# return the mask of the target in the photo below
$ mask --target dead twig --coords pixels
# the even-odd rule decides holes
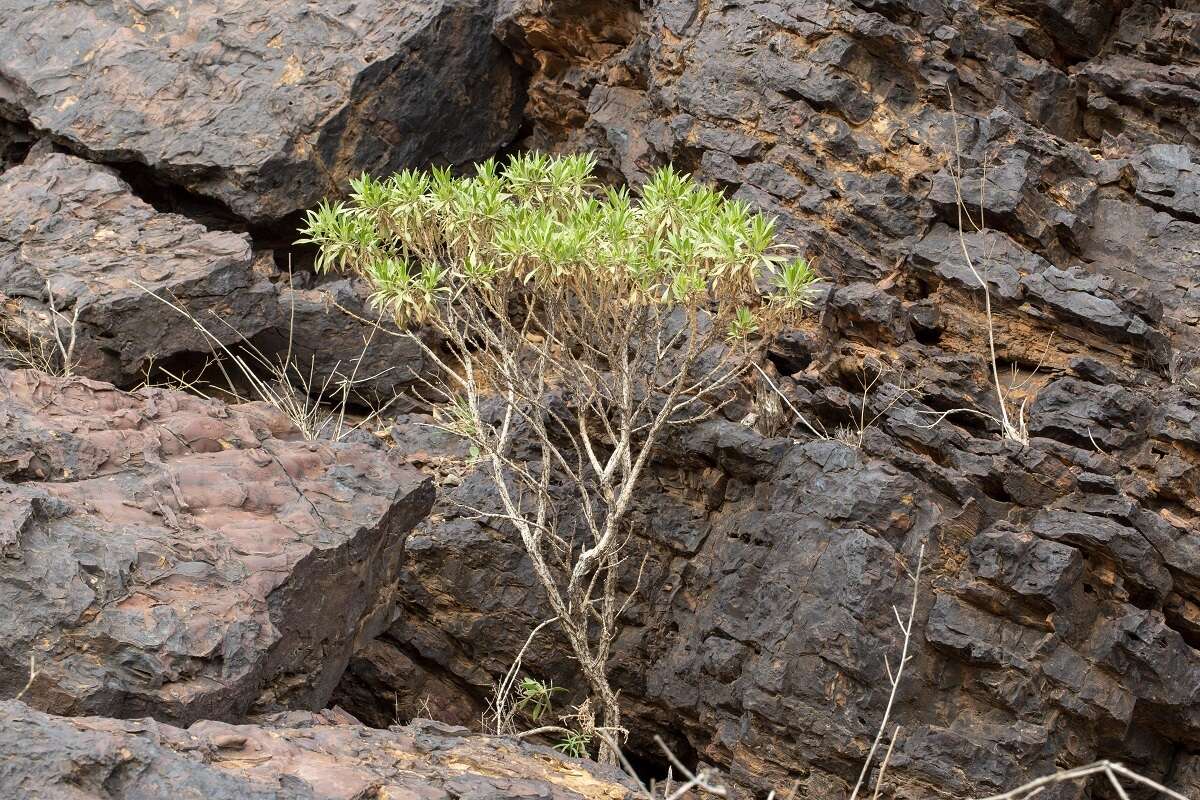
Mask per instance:
[[[1079,767],[1065,770],[1038,778],[1005,793],[990,796],[980,800],[1026,800],[1039,794],[1051,785],[1088,778],[1098,774],[1104,774],[1121,798],[1126,798],[1126,793],[1120,781],[1122,777],[1147,787],[1174,800],[1190,800],[1187,797],[1131,770],[1118,762],[1103,760]]]
[[[906,665],[912,658],[909,653],[919,594],[919,582],[922,569],[925,545],[921,544],[915,572],[909,574],[913,584],[913,591],[907,621],[901,619],[898,609],[893,605],[893,611],[903,636],[903,641],[899,661],[894,672],[885,654],[884,662],[891,685],[891,689],[883,717],[858,779],[850,796],[850,800],[857,800],[860,791],[865,782],[876,753],[887,728]],[[881,766],[877,783],[881,782],[888,762],[886,758]],[[889,755],[892,748],[889,744]]]

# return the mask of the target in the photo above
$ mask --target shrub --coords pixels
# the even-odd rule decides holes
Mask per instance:
[[[318,245],[317,268],[355,271],[371,281],[374,302],[389,309],[399,321],[435,328],[454,354],[453,363],[426,349],[443,369],[446,425],[471,441],[496,489],[502,510],[489,515],[516,530],[604,718],[597,731],[619,732],[621,711],[607,677],[607,663],[619,616],[633,595],[618,599],[618,571],[628,536],[627,516],[639,478],[667,429],[704,419],[720,408],[773,329],[806,305],[815,276],[807,263],[776,241],[775,221],[667,167],[656,171],[636,196],[624,188],[604,188],[594,180],[592,157],[528,154],[515,156],[502,167],[485,161],[471,177],[455,178],[448,170],[406,171],[381,181],[365,176],[353,182],[350,202],[326,203],[308,213],[302,241]],[[498,420],[481,405],[489,394],[502,402]],[[518,430],[535,455],[517,457]],[[567,504],[551,489],[560,482],[571,494]]]

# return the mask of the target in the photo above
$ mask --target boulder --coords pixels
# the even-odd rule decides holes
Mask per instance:
[[[61,369],[67,352],[74,372],[129,387],[141,381],[147,366],[186,354],[208,354],[215,346],[196,326],[201,323],[219,343],[229,344],[278,324],[281,317],[277,292],[269,277],[275,270],[269,256],[255,255],[247,235],[207,229],[179,215],[160,213],[137,197],[113,171],[66,154],[42,153],[0,175],[0,344]],[[168,301],[190,311],[196,324],[166,305]]]
[[[1158,144],[1148,148],[1131,161],[1135,196],[1147,205],[1160,208],[1176,217],[1200,224],[1200,150],[1183,145]]]
[[[154,387],[129,393],[83,378],[55,378],[32,371],[0,371],[0,604],[10,612],[0,636],[0,693],[54,713],[145,716],[185,725],[199,719],[238,720],[251,709],[322,708],[355,648],[368,642],[392,621],[394,589],[407,532],[431,507],[432,485],[370,443],[305,441],[287,418],[264,403],[232,406]]]
[[[1113,198],[1106,198],[1097,205],[1095,225],[1084,244],[1084,255],[1100,272],[1115,277],[1126,286],[1137,287],[1161,300],[1166,315],[1178,331],[1200,331],[1200,254],[1194,246],[1200,239],[1200,224],[1180,219],[1150,206],[1136,205]],[[1188,341],[1195,341],[1194,334]]]
[[[0,794],[32,800],[82,800],[101,796],[114,800],[169,797],[204,798],[208,800],[350,800],[368,797],[481,800],[513,800],[534,797],[556,800],[621,800],[634,797],[630,786],[617,770],[562,756],[549,748],[470,733],[464,729],[425,720],[387,730],[365,729],[342,711],[291,712],[272,715],[258,724],[236,725],[211,721],[196,722],[186,730],[149,719],[125,720],[91,717],[66,719],[39,712],[17,701],[0,701]]]
[[[97,161],[145,164],[156,179],[219,201],[243,219],[259,222],[275,221],[346,189],[346,181],[364,171],[379,174],[430,163],[460,164],[491,156],[511,139],[519,123],[520,90],[512,61],[491,35],[492,3],[486,0],[382,1],[315,6],[306,2],[163,2],[101,6],[80,0],[6,1],[0,5],[0,114],[46,134]]]

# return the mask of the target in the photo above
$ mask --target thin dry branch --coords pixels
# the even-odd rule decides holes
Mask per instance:
[[[710,795],[718,797],[724,797],[728,794],[725,787],[712,781],[712,776],[704,769],[695,774],[684,765],[657,734],[654,739],[664,753],[671,764],[687,781],[666,796],[664,800],[675,800],[684,796],[693,788],[697,788]]]
[[[15,700],[20,700],[33,685],[39,673],[36,667],[36,659],[35,655],[31,653],[30,660],[29,676],[27,681],[23,687],[14,697]]]
[[[513,723],[515,712],[510,696],[519,674],[524,656],[537,634],[547,626],[559,620],[556,616],[538,624],[531,632],[502,680],[495,688],[490,705],[489,713],[485,714],[484,727],[497,735],[513,734],[515,730]],[[527,732],[522,735],[532,735]]]
[[[1185,796],[1153,780],[1141,775],[1117,762],[1103,760],[1076,768],[1064,770],[1038,778],[1005,793],[990,796],[980,800],[1025,800],[1039,794],[1051,785],[1088,778],[1098,774],[1104,774],[1117,791],[1120,796],[1124,796],[1124,789],[1119,781],[1122,777],[1140,784],[1175,800],[1190,800]]]
[[[212,315],[217,324],[229,330],[241,348],[235,351],[206,326],[176,298],[166,299],[135,280],[131,282],[140,289],[189,321],[210,347],[212,364],[217,366],[226,382],[226,389],[239,403],[245,400],[226,367],[227,362],[233,364],[257,400],[268,403],[289,418],[306,439],[314,440],[327,436],[337,441],[380,416],[384,410],[398,399],[397,394],[353,425],[347,423],[346,414],[353,388],[376,378],[387,369],[363,378],[357,377],[361,362],[365,359],[375,331],[364,337],[363,347],[352,363],[349,377],[342,376],[338,361],[323,379],[317,380],[315,356],[306,370],[294,361],[292,351],[293,321],[289,323],[287,354],[281,358],[272,359],[226,320],[212,311]],[[188,381],[166,373],[185,388],[206,396],[198,380]],[[335,385],[340,401],[331,410],[325,403]]]
[[[890,721],[890,717],[906,666],[912,657],[909,653],[919,594],[919,584],[923,563],[925,545],[922,543],[918,555],[916,571],[908,574],[913,584],[912,596],[907,621],[901,620],[898,609],[893,605],[893,610],[903,636],[903,640],[899,662],[894,674],[885,654],[884,661],[889,677],[891,689],[882,720],[849,800],[856,800],[865,782],[876,753]],[[881,782],[887,763],[886,758],[881,767],[878,782]]]
[[[957,232],[960,249],[966,265],[973,276],[983,290],[989,362],[993,385],[999,408],[999,417],[993,417],[1000,424],[1003,435],[1008,439],[1027,446],[1029,438],[1024,412],[1024,401],[1011,417],[1009,411],[1009,403],[1000,381],[995,339],[995,331],[990,290],[987,280],[976,266],[967,246],[964,219],[970,222],[978,233],[984,229],[984,219],[986,172],[980,178],[980,218],[978,224],[971,220],[962,194],[961,181],[963,173],[961,159],[962,147],[953,95],[948,91],[955,143],[954,159],[955,167],[951,175],[956,197]]]
[[[50,282],[47,281],[45,286],[48,299],[51,339],[47,341],[28,319],[21,319],[16,326],[20,331],[15,340],[8,330],[0,328],[0,336],[7,345],[2,355],[24,367],[60,377],[71,377],[77,365],[75,354],[79,319],[83,304],[75,302],[70,318],[58,309]]]
[[[761,378],[765,381],[772,391],[778,395],[809,432],[817,439],[826,439],[830,438],[828,433],[818,432],[813,426],[795,406],[757,363],[752,365]]]

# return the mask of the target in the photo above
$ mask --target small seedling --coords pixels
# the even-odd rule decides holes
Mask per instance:
[[[591,741],[591,737],[579,732],[572,732],[568,734],[558,743],[554,747],[565,755],[577,758],[582,758],[587,757],[589,748]]]
[[[555,693],[564,692],[565,690],[550,683],[543,683],[531,677],[525,677],[521,682],[518,688],[518,701],[515,708],[525,713],[532,722],[538,722],[544,716],[552,711],[552,700]]]

